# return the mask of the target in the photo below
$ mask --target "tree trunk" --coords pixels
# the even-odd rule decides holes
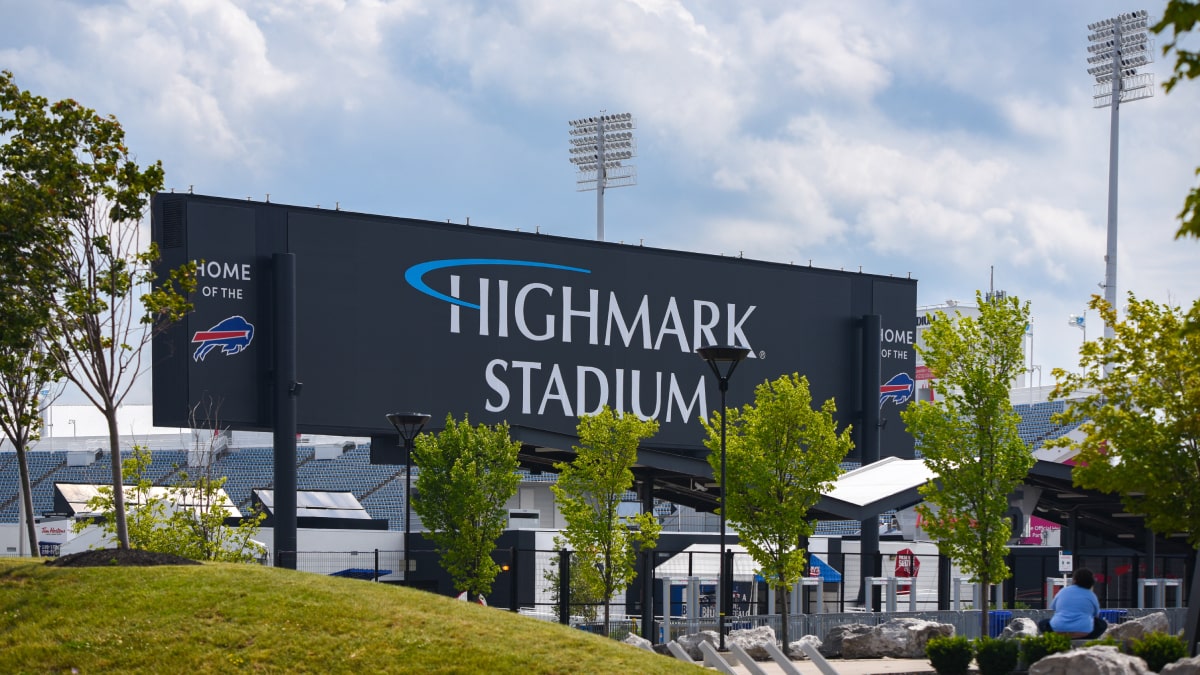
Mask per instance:
[[[980,637],[989,637],[989,618],[990,596],[991,584],[987,582],[981,582],[981,593],[982,597],[981,606],[981,630]]]
[[[782,593],[781,623],[780,636],[783,653],[790,657],[789,648],[789,597],[790,589],[785,585],[781,587]]]
[[[122,549],[130,549],[130,544],[127,526],[125,498],[123,488],[122,463],[117,422],[117,411],[115,406],[108,405],[103,411],[108,425],[111,460],[111,468],[113,484],[113,503],[118,547]]]
[[[19,496],[24,505],[24,516],[28,540],[32,557],[40,557],[34,517],[30,479],[28,465],[26,443],[22,442],[15,445],[19,466],[20,492]]]

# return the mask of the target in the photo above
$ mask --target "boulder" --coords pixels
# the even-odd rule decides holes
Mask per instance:
[[[869,633],[872,627],[866,624],[853,623],[855,624],[845,624],[833,627],[826,635],[820,647],[820,653],[824,656],[830,658],[841,657],[843,641],[847,636],[851,636]]]
[[[715,647],[719,644],[719,636],[717,632],[713,631],[702,631],[698,633],[681,636],[675,640],[688,653],[689,657],[698,662],[702,662],[704,658],[699,646],[702,641],[707,641]]]
[[[1006,640],[1017,639],[1022,639],[1026,637],[1035,637],[1039,635],[1039,631],[1036,622],[1028,618],[1020,617],[1011,620],[1003,630],[999,637]]]
[[[1200,675],[1200,656],[1181,659],[1165,666],[1159,671],[1161,675]]]
[[[849,659],[880,658],[887,657],[924,659],[927,642],[933,637],[952,637],[955,631],[952,624],[945,624],[910,618],[896,618],[873,627],[868,632],[843,637],[841,647],[842,657]]]
[[[805,635],[798,640],[791,642],[788,649],[788,656],[794,659],[803,660],[808,658],[807,654],[801,649],[801,645],[806,643],[811,645],[821,652],[822,642],[820,638],[814,635]]]
[[[649,640],[637,635],[633,633],[630,633],[621,641],[626,644],[649,651],[653,651],[652,643]]]
[[[1151,673],[1144,660],[1138,657],[1122,653],[1112,646],[1097,646],[1048,655],[1030,666],[1028,675],[1078,675],[1084,673],[1091,675],[1147,675]]]
[[[1123,623],[1110,625],[1103,637],[1110,637],[1125,644],[1137,639],[1142,639],[1147,635],[1155,632],[1168,633],[1170,628],[1166,612],[1157,612],[1139,618],[1127,620]]]
[[[776,644],[777,640],[774,630],[769,626],[764,625],[753,628],[732,630],[726,638],[727,645],[735,644],[742,648],[754,661],[764,661],[771,660],[770,654],[767,650],[766,644]]]

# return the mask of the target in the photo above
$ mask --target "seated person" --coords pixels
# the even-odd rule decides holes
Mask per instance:
[[[1062,633],[1073,639],[1097,639],[1107,630],[1107,622],[1099,616],[1100,608],[1097,598],[1092,590],[1094,583],[1093,573],[1086,568],[1080,568],[1074,572],[1072,585],[1066,587],[1054,596],[1049,608],[1055,612],[1051,618],[1041,620],[1038,624],[1039,631],[1043,633],[1051,632]]]

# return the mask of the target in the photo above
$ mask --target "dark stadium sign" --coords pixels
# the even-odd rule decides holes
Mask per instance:
[[[215,417],[223,428],[266,429],[272,427],[270,397],[274,322],[272,255],[295,254],[297,379],[304,384],[297,402],[298,428],[304,432],[367,436],[393,433],[384,415],[400,409],[430,412],[435,426],[448,415],[573,435],[578,417],[609,406],[661,422],[651,446],[699,450],[704,433],[697,419],[719,406],[716,382],[695,349],[710,344],[732,344],[752,350],[730,383],[729,405],[751,402],[755,385],[793,372],[808,376],[815,400],[836,399],[841,424],[859,423],[865,403],[879,395],[883,455],[912,456],[912,441],[895,413],[912,398],[917,283],[911,280],[424,221],[186,195],[162,194],[154,202],[153,233],[168,268],[193,260],[202,264],[193,314],[155,341],[154,394],[155,424],[192,427],[195,415]],[[863,392],[863,316],[880,315],[880,392]]]

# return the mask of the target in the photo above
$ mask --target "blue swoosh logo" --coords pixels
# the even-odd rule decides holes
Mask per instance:
[[[479,310],[481,306],[458,298],[451,297],[432,288],[424,281],[423,276],[430,271],[451,268],[487,265],[488,266],[508,266],[541,268],[590,274],[590,270],[581,268],[541,262],[503,259],[470,258],[466,259],[447,259],[430,261],[412,266],[406,270],[404,277],[408,284],[422,293],[446,302],[468,308]]]

